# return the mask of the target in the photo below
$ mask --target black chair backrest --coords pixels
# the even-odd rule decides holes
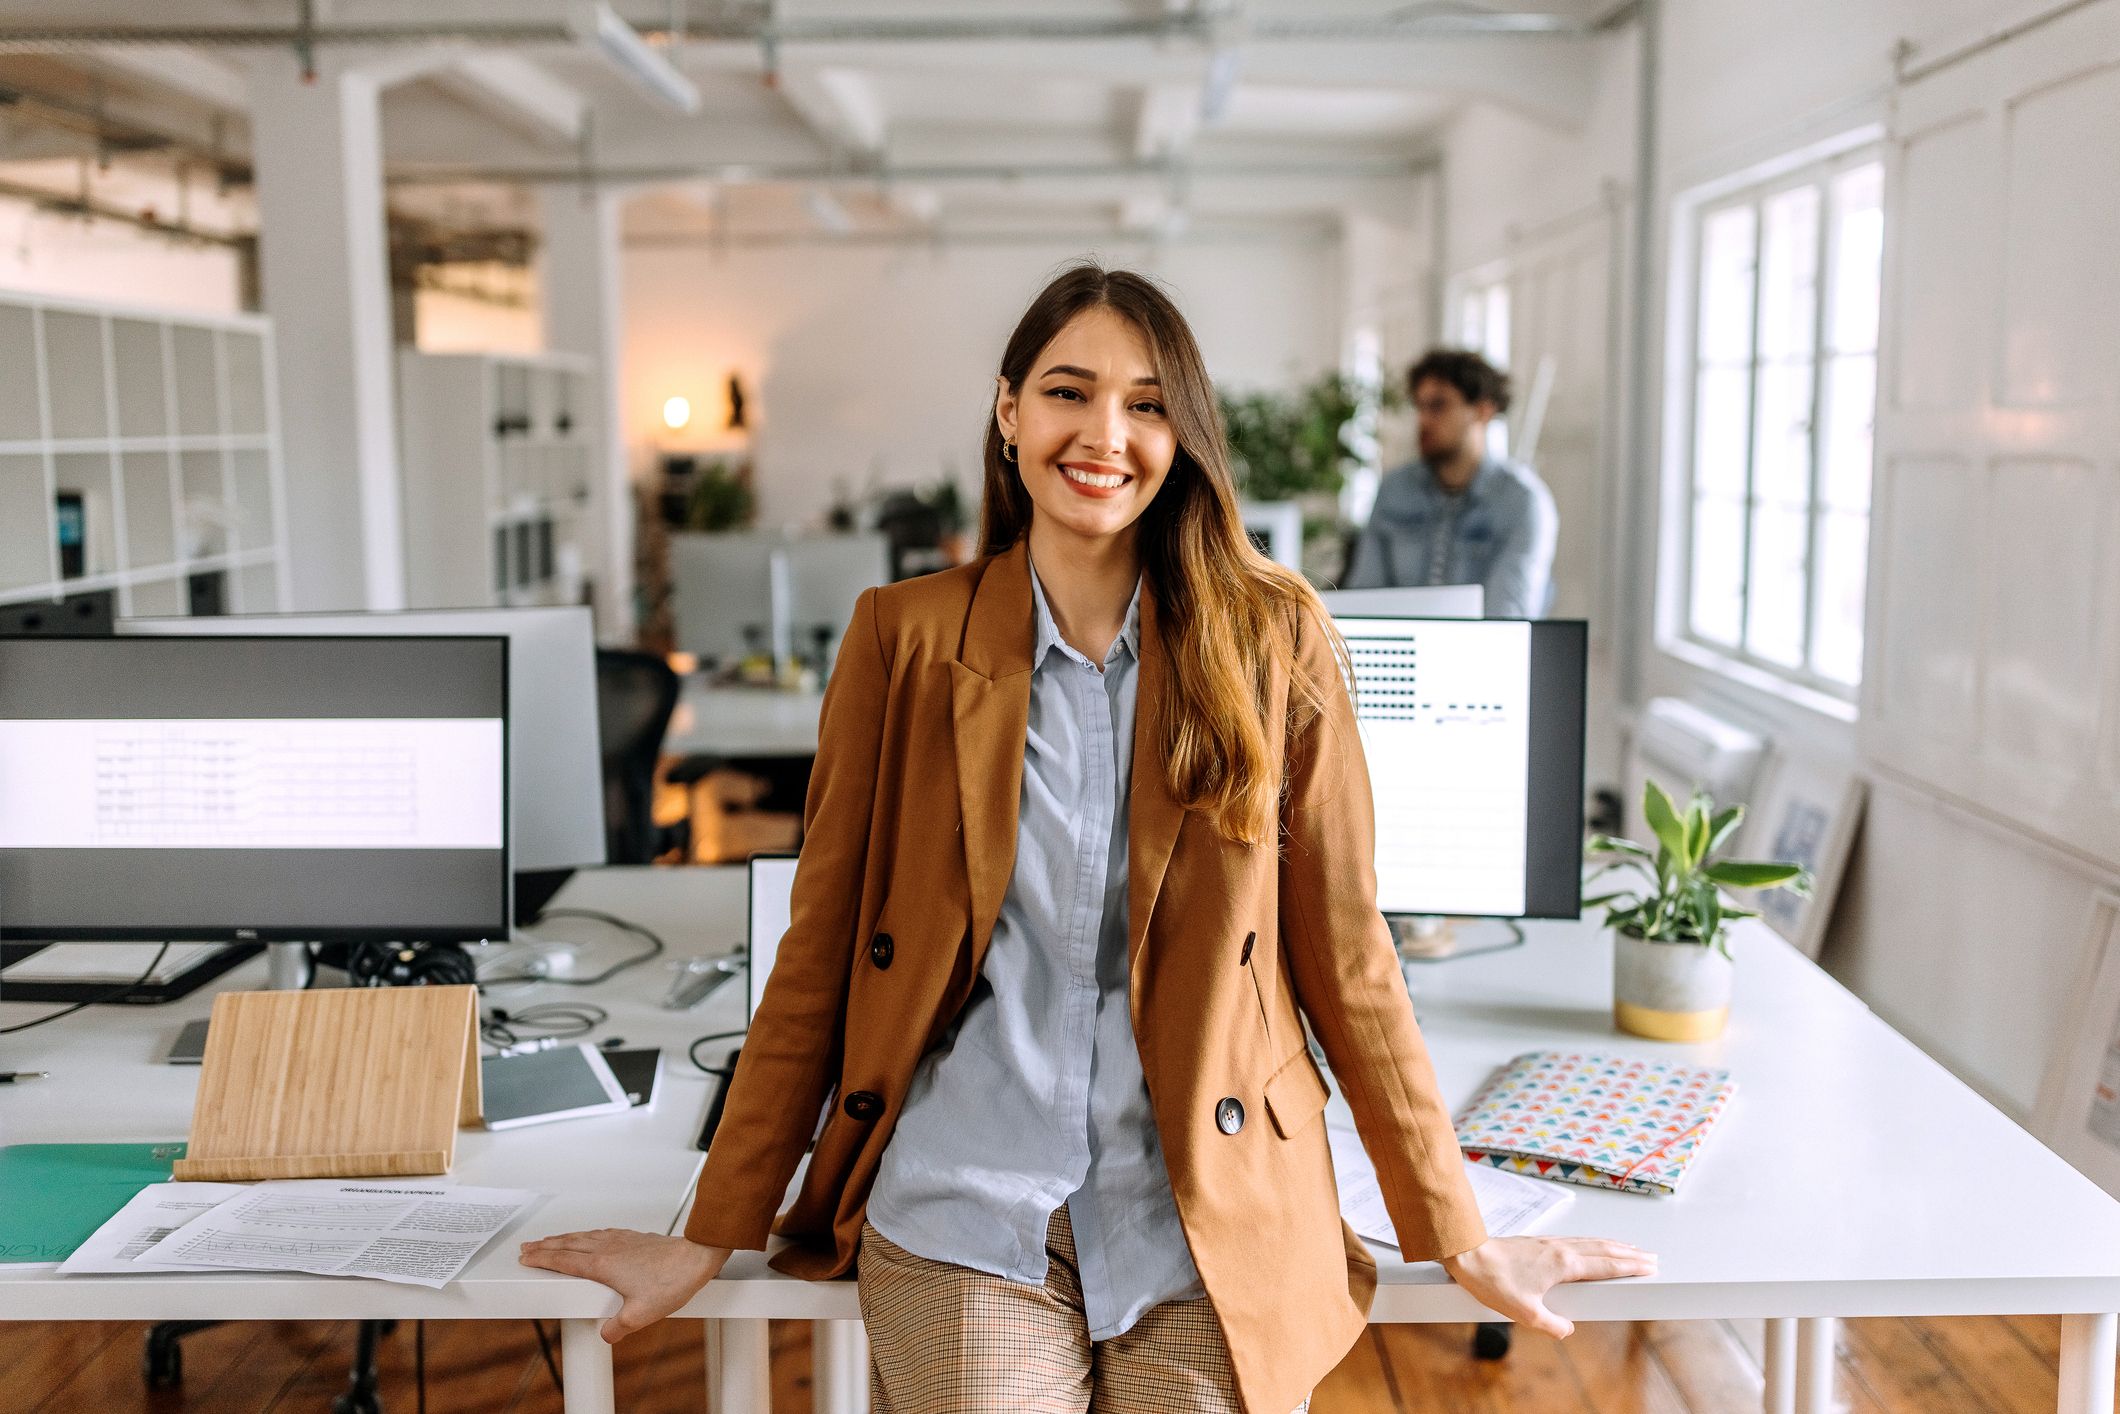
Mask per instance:
[[[598,648],[596,656],[602,770],[606,801],[607,858],[611,864],[644,864],[654,861],[656,833],[653,816],[655,772],[667,728],[679,697],[679,677],[662,657],[644,652]]]

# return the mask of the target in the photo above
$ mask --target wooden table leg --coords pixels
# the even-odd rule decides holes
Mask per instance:
[[[1796,1320],[1796,1414],[1834,1414],[1836,1317],[1810,1317]]]
[[[2057,1403],[2058,1414],[2115,1414],[2116,1335],[2120,1335],[2120,1316],[2105,1314],[2067,1314],[2062,1317],[2059,1385]]]
[[[864,1324],[857,1320],[822,1320],[813,1322],[813,1414],[869,1414],[869,1353]]]
[[[705,1320],[707,1404],[710,1414],[750,1414],[771,1409],[769,1323],[762,1319],[709,1319]]]
[[[569,1414],[616,1414],[612,1347],[603,1341],[599,1333],[603,1318],[562,1319],[560,1327],[563,1408]]]
[[[1796,1364],[1796,1335],[1797,1321],[1793,1318],[1770,1318],[1765,1321],[1764,1370],[1765,1389],[1763,1403],[1764,1414],[1796,1414],[1797,1369]]]

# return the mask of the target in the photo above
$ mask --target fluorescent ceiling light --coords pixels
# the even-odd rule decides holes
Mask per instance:
[[[569,8],[568,25],[578,42],[591,49],[653,99],[674,110],[687,115],[698,113],[702,100],[698,88],[603,0],[575,4]]]

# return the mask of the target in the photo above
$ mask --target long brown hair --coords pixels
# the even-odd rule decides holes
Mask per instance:
[[[1288,676],[1290,713],[1304,718],[1320,710],[1319,688],[1293,662],[1295,630],[1304,617],[1332,640],[1336,661],[1345,664],[1345,650],[1314,591],[1301,576],[1261,555],[1242,526],[1224,429],[1212,385],[1192,332],[1171,298],[1146,276],[1085,261],[1063,270],[1031,303],[1005,346],[999,374],[1019,397],[1035,358],[1077,314],[1107,307],[1137,328],[1147,342],[1177,449],[1166,480],[1139,521],[1139,545],[1148,588],[1155,598],[1158,631],[1170,661],[1168,701],[1155,730],[1172,794],[1184,807],[1204,813],[1224,837],[1249,846],[1275,838],[1281,783],[1274,774],[1268,710],[1271,677],[1276,666]],[[1028,533],[1034,508],[1016,464],[1003,458],[999,420],[990,413],[985,440],[980,540],[983,554],[1004,552]]]

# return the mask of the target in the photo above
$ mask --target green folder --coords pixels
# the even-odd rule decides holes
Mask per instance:
[[[0,1147],[0,1264],[60,1263],[147,1185],[170,1181],[172,1162],[186,1152],[184,1142],[137,1144],[19,1144]]]

